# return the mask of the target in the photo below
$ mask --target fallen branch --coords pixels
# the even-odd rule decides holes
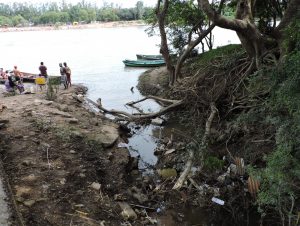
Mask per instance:
[[[202,158],[202,153],[206,147],[207,145],[207,138],[209,137],[211,129],[211,125],[216,113],[217,113],[217,109],[214,102],[210,104],[211,110],[211,112],[206,122],[205,128],[205,132],[203,136],[202,141],[200,145],[200,149],[198,150]],[[172,189],[180,189],[185,181],[191,170],[194,158],[194,150],[190,150],[189,155],[189,157],[186,163],[184,171],[183,171],[178,179]],[[202,159],[201,158],[201,161],[202,163]]]
[[[93,101],[88,98],[86,98],[87,101],[105,113],[111,114],[123,119],[123,120],[128,121],[136,121],[150,119],[155,118],[162,115],[175,108],[183,104],[185,102],[182,100],[170,100],[164,99],[157,97],[152,96],[148,96],[139,101],[133,102],[128,103],[127,105],[132,105],[150,98],[166,102],[171,103],[171,104],[163,108],[157,112],[151,113],[140,113],[130,114],[126,112],[112,109],[113,110],[109,110],[105,108],[100,104]]]
[[[194,151],[192,150],[190,150],[189,154],[189,158],[185,166],[185,170],[183,171],[178,179],[172,189],[180,189],[182,186],[191,169],[194,158]]]
[[[178,102],[178,100],[174,100],[161,98],[156,96],[149,95],[139,100],[126,103],[126,105],[130,105],[129,106],[133,105],[137,103],[139,103],[148,99],[153,99],[159,102],[162,102],[172,104]]]

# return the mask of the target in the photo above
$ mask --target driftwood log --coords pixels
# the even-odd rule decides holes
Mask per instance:
[[[96,107],[104,113],[113,115],[119,117],[120,120],[127,121],[137,121],[151,119],[158,117],[165,114],[166,113],[172,109],[176,108],[182,105],[185,102],[182,100],[176,100],[164,99],[159,97],[153,96],[146,96],[146,97],[137,101],[133,101],[126,104],[127,105],[136,108],[134,105],[137,103],[139,103],[148,99],[152,99],[158,101],[156,102],[168,104],[170,105],[165,106],[158,111],[153,113],[144,113],[140,111],[137,113],[131,114],[124,111],[120,111],[112,109],[113,110],[109,110],[103,107],[100,99],[97,100],[97,103],[87,98],[86,99],[88,102]]]

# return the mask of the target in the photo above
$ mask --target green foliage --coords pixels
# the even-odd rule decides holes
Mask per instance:
[[[300,31],[299,33],[300,27],[300,20],[298,19],[299,20],[294,20],[286,30],[284,40],[284,47],[287,53],[289,53],[295,51],[300,51]]]
[[[167,36],[171,50],[171,45],[175,50],[175,52],[181,52],[188,43],[189,41],[189,33],[192,32],[193,36],[197,36],[201,31],[205,27],[206,27],[208,22],[205,17],[203,13],[199,8],[194,2],[193,0],[184,0],[186,1],[178,0],[169,1],[169,5],[167,15],[166,13],[165,25]],[[152,25],[147,31],[149,35],[156,35],[156,27],[158,23],[155,12],[153,12],[147,15],[146,22]]]
[[[300,194],[299,190],[300,182],[300,106],[300,64],[299,66],[300,58],[299,43],[300,40],[298,35],[298,39],[294,40],[294,50],[284,61],[282,65],[274,69],[271,84],[272,86],[269,100],[265,103],[265,109],[269,115],[264,122],[268,123],[276,129],[276,145],[275,149],[266,159],[266,168],[254,170],[254,174],[258,175],[261,179],[261,186],[257,201],[262,212],[266,213],[268,209],[275,209],[283,222],[289,219],[294,223],[296,220],[297,211],[294,205],[297,200],[299,203]]]
[[[12,20],[8,17],[4,16],[0,16],[0,26],[8,25],[9,26],[13,26],[13,24]]]
[[[98,8],[93,4],[83,1],[74,5],[68,4],[63,0],[60,4],[56,2],[51,2],[38,4],[20,3],[15,3],[11,5],[2,3],[0,3],[0,25],[16,26],[21,25],[23,26],[30,23],[39,24],[53,24],[75,22],[89,23],[93,21],[108,21],[131,20],[143,19],[147,15],[149,15],[153,8],[148,7],[144,7],[142,1],[138,1],[135,7],[130,9],[116,7],[112,4],[104,4],[103,8]]]
[[[204,162],[204,166],[203,166],[205,170],[209,171],[213,171],[220,170],[222,169],[224,165],[224,161],[217,158],[218,157],[211,156],[207,156],[206,158],[205,156]]]
[[[46,99],[48,100],[52,100],[56,99],[59,88],[61,82],[60,81],[60,77],[49,77],[48,79],[47,86]]]
[[[226,57],[241,51],[242,49],[241,45],[237,44],[232,44],[225,46],[216,48],[209,51],[201,54],[198,59],[204,64],[205,64],[218,57],[226,56]]]

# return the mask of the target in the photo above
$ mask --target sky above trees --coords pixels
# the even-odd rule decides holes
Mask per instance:
[[[108,4],[112,3],[116,6],[117,5],[123,8],[130,8],[135,6],[138,0],[95,0],[85,0],[85,2],[88,2],[95,3],[99,6],[103,6],[103,4],[108,3]],[[26,2],[30,3],[35,4],[50,2],[61,2],[62,0],[19,0],[0,0],[0,3],[10,4],[14,2],[22,2],[22,3]],[[155,0],[141,0],[144,4],[144,6],[154,6],[156,2]],[[83,0],[66,0],[67,3],[76,4],[77,2],[81,2]]]

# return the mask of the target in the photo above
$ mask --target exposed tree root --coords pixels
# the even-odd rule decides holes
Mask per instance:
[[[207,145],[207,140],[210,134],[211,129],[211,125],[214,118],[217,112],[217,107],[216,109],[215,103],[211,103],[210,108],[211,106],[211,112],[206,122],[205,128],[205,132],[202,138],[202,142],[201,142],[199,150],[198,150],[201,157],[201,162],[203,162],[202,159],[202,154]],[[180,189],[185,181],[191,170],[194,159],[194,150],[190,150],[189,153],[189,157],[187,162],[186,163],[184,171],[183,171],[178,179],[172,189]]]

